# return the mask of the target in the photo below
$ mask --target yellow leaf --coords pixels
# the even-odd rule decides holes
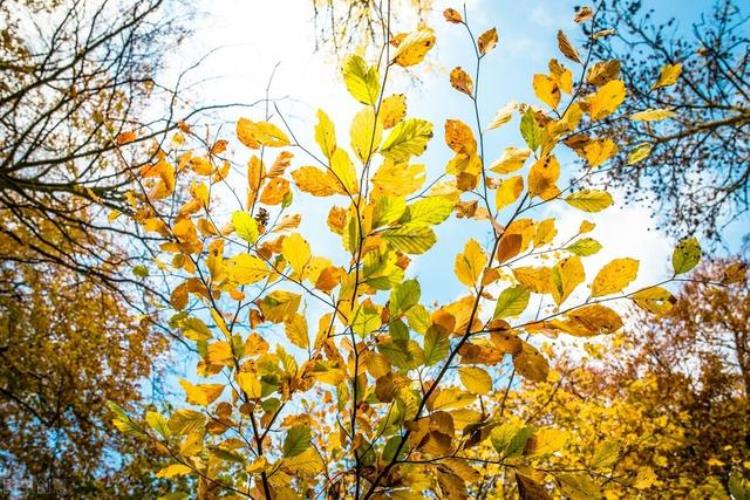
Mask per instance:
[[[276,290],[268,295],[258,302],[258,306],[266,319],[274,323],[281,323],[293,317],[300,305],[301,295],[282,290]]]
[[[480,54],[483,55],[487,54],[490,51],[497,45],[498,41],[498,36],[496,28],[491,28],[480,35],[478,39],[478,46]]]
[[[315,129],[315,139],[318,145],[325,156],[330,159],[331,156],[336,149],[336,135],[334,125],[330,118],[328,116],[322,109],[318,109],[317,114],[318,122]]]
[[[652,87],[652,89],[657,89],[670,86],[676,83],[682,71],[682,66],[681,62],[676,64],[667,64],[661,68],[659,77]]]
[[[379,148],[382,137],[382,125],[375,118],[375,113],[372,107],[365,107],[356,114],[352,122],[350,133],[350,140],[352,149],[363,164],[367,163],[371,155]]]
[[[247,254],[239,254],[227,261],[227,275],[229,279],[236,282],[241,285],[253,284],[264,279],[272,273],[268,268],[267,264],[261,259],[255,256]]]
[[[640,291],[632,295],[632,299],[638,306],[647,311],[657,314],[664,314],[672,309],[675,299],[669,291],[661,287],[652,287]]]
[[[550,77],[559,87],[561,91],[570,94],[572,93],[573,79],[573,75],[571,70],[567,69],[555,59],[551,59],[548,65],[550,72]]]
[[[251,399],[259,399],[262,395],[262,388],[261,383],[255,373],[247,372],[240,372],[237,376],[237,382],[241,390]]]
[[[549,155],[541,158],[534,163],[531,168],[528,175],[528,190],[530,195],[538,196],[545,200],[556,197],[559,193],[556,183],[560,175],[560,166],[557,158],[553,155]]]
[[[317,451],[313,448],[309,447],[299,454],[289,457],[283,459],[282,464],[284,470],[287,470],[293,474],[303,474],[307,476],[312,476],[325,470],[325,465]]]
[[[445,20],[453,24],[459,24],[463,22],[463,18],[460,13],[456,10],[452,8],[448,8],[443,11],[443,13]]]
[[[431,402],[431,410],[436,411],[445,411],[461,409],[472,404],[476,399],[475,395],[463,391],[456,387],[451,387],[440,390]]]
[[[558,305],[562,304],[566,300],[579,284],[583,283],[585,278],[585,272],[579,256],[574,256],[562,260],[553,268],[552,273],[553,282],[555,286],[552,289],[552,295]]]
[[[507,174],[520,169],[531,154],[531,150],[525,148],[522,149],[511,146],[506,148],[503,153],[504,154],[489,167],[491,171],[501,174]]]
[[[495,129],[507,123],[511,120],[513,112],[517,107],[517,103],[513,101],[510,101],[498,110],[490,123],[487,128],[489,130]]]
[[[501,184],[497,190],[495,199],[498,212],[507,206],[515,202],[518,198],[523,190],[523,178],[520,176],[515,176],[503,180]]]
[[[587,105],[587,111],[593,121],[599,120],[613,113],[625,99],[626,91],[624,83],[619,80],[612,80],[599,88],[595,93],[588,96],[584,99]]]
[[[623,324],[621,318],[616,312],[609,308],[600,304],[592,304],[586,306],[580,307],[569,312],[566,321],[553,320],[549,324],[573,335],[586,337],[604,334],[610,334],[615,332],[621,328]]]
[[[251,244],[255,243],[259,236],[259,232],[256,220],[249,214],[243,211],[237,211],[233,213],[231,221],[234,230],[242,239]]]
[[[406,115],[407,107],[405,94],[395,94],[386,98],[382,101],[379,113],[379,119],[381,122],[384,129],[389,129],[393,127],[402,120]]]
[[[262,146],[275,147],[282,147],[290,144],[289,140],[285,133],[279,129],[276,125],[263,121],[255,122],[246,118],[240,118],[237,123],[236,132],[239,140],[246,146],[252,149],[258,149]]]
[[[631,282],[636,278],[639,266],[639,261],[631,258],[621,258],[613,260],[604,266],[599,272],[592,283],[591,288],[591,293],[592,297],[596,297],[616,293],[622,290]]]
[[[223,391],[225,385],[217,384],[204,384],[194,385],[184,379],[180,379],[180,384],[186,392],[186,398],[188,403],[204,406],[207,406],[219,397]]]
[[[372,178],[373,190],[373,197],[378,198],[384,196],[391,196],[395,197],[406,196],[412,193],[421,187],[425,180],[426,173],[424,165],[416,164],[411,165],[402,163],[398,164],[391,161],[385,161],[378,169]]]
[[[598,212],[605,209],[611,205],[613,201],[612,196],[606,191],[583,189],[568,196],[565,200],[568,204],[581,210],[587,212]]]
[[[568,434],[564,431],[555,428],[545,427],[535,431],[526,448],[527,452],[530,456],[538,456],[553,453],[562,449],[565,445],[568,439]]]
[[[555,226],[555,219],[551,218],[539,222],[536,226],[533,243],[536,248],[550,243],[554,238],[557,233]]]
[[[657,477],[653,469],[647,466],[638,467],[638,471],[633,485],[636,489],[641,489],[641,490],[650,488],[654,483],[656,481]]]
[[[346,152],[341,149],[336,149],[330,159],[330,173],[341,185],[339,191],[351,194],[355,194],[359,191],[357,175],[354,165]]]
[[[360,102],[367,105],[374,105],[378,98],[380,89],[380,82],[378,72],[375,66],[368,67],[367,63],[359,55],[350,55],[345,60],[342,67],[342,73],[346,87],[352,96]]]
[[[525,378],[537,382],[544,382],[547,378],[549,371],[548,361],[542,356],[536,348],[523,341],[521,351],[513,357],[513,364],[516,371]]]
[[[291,175],[300,190],[316,196],[324,197],[336,194],[344,194],[342,185],[331,175],[327,172],[313,166],[303,166],[291,173]]]
[[[425,56],[434,45],[436,40],[433,30],[428,28],[423,28],[409,34],[401,40],[393,56],[393,60],[398,66],[407,67],[418,64],[423,60]]]
[[[518,267],[513,269],[514,278],[531,291],[535,293],[547,293],[552,290],[552,272],[550,268],[546,267]]]
[[[455,261],[455,273],[460,282],[470,287],[474,287],[487,262],[487,257],[478,242],[471,238],[466,244],[463,252],[457,255]]]
[[[291,343],[306,350],[309,346],[308,328],[306,320],[304,316],[300,314],[295,314],[293,318],[289,321],[285,322],[285,332],[287,337]]]
[[[229,343],[225,341],[218,342],[213,342],[207,346],[206,358],[210,364],[231,366],[233,362],[233,355],[231,347]]]
[[[535,74],[533,78],[533,88],[536,95],[540,100],[555,110],[559,103],[561,95],[559,86],[553,79],[543,74]]]
[[[492,380],[489,374],[484,370],[478,367],[461,367],[459,370],[459,376],[462,383],[466,389],[476,394],[488,394],[492,389]]]
[[[294,271],[297,274],[301,276],[304,268],[311,258],[311,252],[308,242],[298,233],[293,233],[283,238],[282,247],[282,254]]]
[[[260,202],[267,205],[280,205],[285,199],[290,190],[288,180],[281,177],[273,178],[266,184],[260,198]]]
[[[629,152],[627,160],[627,165],[632,165],[641,162],[649,157],[653,148],[653,145],[649,143],[641,143]]]
[[[453,69],[450,74],[450,83],[455,89],[469,96],[473,96],[473,82],[469,74],[459,66]]]
[[[161,478],[170,478],[177,477],[188,474],[192,472],[191,468],[183,464],[173,464],[159,470],[156,474],[156,477]]]
[[[635,113],[630,115],[630,119],[636,121],[659,121],[676,116],[676,114],[674,111],[666,109],[648,109],[643,111]]]
[[[459,120],[448,119],[445,124],[445,139],[446,143],[454,152],[468,156],[474,155],[477,150],[477,144],[472,131],[470,127]]]
[[[583,152],[585,158],[590,167],[596,167],[602,164],[615,155],[618,151],[618,146],[610,138],[593,140],[584,145]]]

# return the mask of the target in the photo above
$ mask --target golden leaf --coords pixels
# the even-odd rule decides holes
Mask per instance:
[[[558,47],[561,53],[574,62],[581,63],[581,61],[577,51],[562,30],[559,30],[557,34]]]
[[[469,96],[473,96],[473,83],[470,75],[459,66],[453,69],[450,74],[450,82],[453,87],[457,90]]]
[[[383,129],[389,129],[393,127],[402,120],[406,115],[407,107],[405,94],[394,94],[384,99],[381,105],[379,113],[379,120],[381,121]]]
[[[500,186],[497,190],[495,198],[498,212],[507,206],[515,202],[518,198],[523,190],[523,178],[520,176],[515,176],[503,180]]]
[[[531,154],[531,150],[525,148],[522,149],[511,146],[504,149],[503,155],[490,166],[491,171],[501,174],[507,174],[522,168],[525,162]]]
[[[470,287],[474,287],[487,262],[487,257],[478,242],[471,238],[466,244],[463,252],[456,255],[454,271],[460,282]]]
[[[435,45],[436,38],[432,29],[427,28],[423,28],[409,34],[400,41],[393,57],[393,61],[400,66],[407,67],[420,63],[429,51]]]
[[[560,101],[561,94],[560,89],[556,81],[544,74],[535,74],[533,77],[533,88],[536,95],[540,100],[552,108],[556,109]]]
[[[486,54],[493,49],[497,45],[498,41],[498,36],[496,28],[491,28],[480,35],[478,39],[478,47],[479,51],[482,56]]]
[[[559,193],[556,183],[560,175],[560,166],[557,158],[553,155],[549,155],[541,158],[534,163],[531,168],[528,175],[528,190],[530,195],[538,196],[546,200],[556,197]]]
[[[492,380],[489,374],[483,369],[476,367],[461,367],[458,371],[462,383],[466,389],[476,394],[488,394],[492,389]]]
[[[599,120],[613,113],[625,99],[626,91],[624,83],[620,80],[612,80],[600,87],[595,93],[585,97],[586,109],[592,120]]]
[[[622,258],[613,260],[604,266],[599,272],[592,283],[591,288],[591,296],[594,297],[616,293],[621,291],[631,282],[636,278],[639,266],[639,261],[631,258]]]
[[[217,384],[201,384],[195,385],[184,379],[180,379],[180,384],[186,393],[186,398],[188,403],[204,406],[207,406],[219,397],[223,391],[225,385]]]
[[[669,64],[665,65],[661,68],[659,77],[652,87],[652,89],[657,89],[673,85],[677,82],[682,71],[682,63],[677,63],[675,64]]]
[[[239,140],[246,146],[252,149],[258,149],[262,146],[275,147],[282,147],[290,144],[289,140],[285,133],[278,128],[277,126],[265,121],[255,122],[246,118],[240,118],[237,123],[236,128],[236,133]]]
[[[309,245],[305,239],[298,233],[293,233],[283,238],[282,246],[282,254],[297,275],[301,276],[306,264],[310,261],[311,253]]]

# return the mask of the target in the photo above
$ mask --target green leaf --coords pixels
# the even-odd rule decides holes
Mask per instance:
[[[167,419],[163,416],[157,412],[153,411],[147,411],[145,419],[150,428],[160,434],[163,438],[167,439],[170,434]]]
[[[530,109],[523,114],[520,125],[520,131],[521,135],[531,150],[534,151],[545,141],[546,137],[545,129],[538,124],[534,117],[534,112]]]
[[[529,290],[525,287],[521,285],[519,285],[505,289],[498,298],[493,319],[517,316],[521,314],[526,308],[528,304],[530,296]]]
[[[305,451],[310,446],[311,438],[311,432],[309,427],[304,425],[299,425],[291,428],[287,433],[287,435],[283,444],[283,456],[287,458],[298,455]]]
[[[579,240],[565,248],[568,251],[576,255],[581,256],[589,256],[598,253],[602,249],[602,245],[596,240],[592,238],[584,238]]]
[[[494,448],[502,457],[507,458],[521,453],[525,447],[527,442],[533,434],[533,428],[529,426],[522,426],[521,424],[510,422],[506,422],[498,427],[494,428],[490,435],[490,439]]]
[[[673,252],[672,261],[673,268],[676,275],[685,273],[691,270],[699,263],[702,253],[700,245],[695,237],[681,240]]]
[[[613,201],[612,197],[607,191],[585,189],[569,195],[565,200],[568,204],[581,210],[587,212],[598,212],[605,209],[611,205]]]
[[[351,95],[360,102],[367,105],[373,105],[377,100],[380,88],[379,76],[376,66],[369,67],[363,58],[357,55],[350,55],[345,60],[342,67],[342,72],[345,84]]]
[[[432,124],[428,121],[420,119],[408,119],[396,124],[380,147],[380,151],[383,156],[390,159],[398,163],[406,161],[412,156],[418,156],[422,154],[426,148],[428,141],[433,137]]]
[[[399,317],[419,302],[421,291],[419,282],[415,279],[411,279],[403,282],[395,286],[392,290],[390,296],[389,308],[391,317]]]
[[[373,215],[373,228],[390,225],[398,220],[403,216],[406,209],[405,197],[383,196],[377,199]]]
[[[433,196],[421,199],[409,205],[405,214],[402,220],[403,223],[411,225],[436,225],[445,221],[450,215],[455,205],[453,201],[447,198],[440,196]]]
[[[146,278],[149,276],[149,272],[148,268],[144,265],[139,264],[133,267],[132,271],[135,276],[142,278]]]
[[[253,244],[256,242],[259,236],[259,232],[257,223],[251,215],[243,211],[235,211],[232,216],[231,221],[237,235],[248,243]]]
[[[750,481],[742,477],[740,473],[734,470],[729,477],[728,486],[733,499],[736,500],[750,500]]]
[[[426,332],[424,340],[424,351],[425,365],[430,366],[444,359],[449,353],[450,348],[449,335],[443,328],[433,325]]]
[[[393,249],[401,251],[408,254],[422,254],[431,248],[436,241],[436,237],[431,228],[422,226],[413,226],[409,225],[394,229],[390,229],[383,231],[382,238],[390,244]]]

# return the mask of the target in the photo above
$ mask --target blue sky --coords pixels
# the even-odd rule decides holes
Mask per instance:
[[[345,92],[334,57],[324,51],[316,52],[310,0],[276,0],[272,2],[217,0],[206,0],[198,6],[195,35],[173,60],[172,72],[185,67],[216,47],[221,47],[193,72],[191,78],[196,85],[189,94],[196,103],[227,102],[251,102],[263,97],[269,76],[278,63],[271,91],[301,141],[315,149],[312,137],[316,108],[321,107],[334,119],[341,143],[348,143],[348,124],[359,105]],[[587,2],[560,0],[474,0],[467,2],[469,21],[476,34],[495,25],[501,39],[496,49],[484,59],[480,88],[481,119],[486,125],[498,109],[510,100],[540,105],[530,88],[533,73],[546,72],[548,59],[559,56],[555,34],[561,28],[575,40],[581,35],[572,19],[573,7]],[[440,12],[447,6],[461,9],[461,4],[436,0],[432,24],[439,40],[425,67],[421,82],[415,87],[412,80],[397,71],[390,92],[407,91],[410,116],[425,118],[435,123],[435,137],[420,161],[428,166],[428,180],[440,175],[451,153],[443,141],[443,122],[448,118],[457,118],[474,125],[471,101],[451,88],[447,76],[452,68],[459,65],[473,73],[473,52],[463,28],[443,22]],[[614,192],[615,206],[604,212],[584,217],[598,224],[592,235],[604,245],[604,251],[585,260],[587,276],[592,277],[598,268],[613,258],[628,256],[641,260],[641,270],[635,286],[651,284],[669,275],[669,259],[674,242],[658,230],[647,207],[626,205],[620,193]],[[470,236],[485,244],[489,236],[485,223],[452,220],[437,228],[438,243],[424,260],[414,262],[409,272],[421,278],[424,303],[451,301],[465,292],[453,275],[453,260]],[[303,209],[302,232],[311,243],[314,254],[345,257],[338,238],[326,236],[325,218],[330,204],[302,194],[295,202]],[[677,15],[682,30],[713,2],[707,1],[664,1],[651,1],[662,16]],[[509,124],[486,135],[486,161],[496,159],[507,145],[523,146],[518,130],[518,117]],[[584,214],[559,203],[533,215],[537,218],[558,216],[558,233],[563,240],[575,232]],[[262,108],[248,110],[229,112],[223,136],[234,139],[233,121],[239,114],[261,120]],[[571,154],[559,154],[564,175],[578,171]],[[237,158],[250,156],[235,140]],[[302,153],[293,161],[293,168],[305,164]],[[413,28],[407,15],[402,29]],[[192,360],[183,367],[191,372]]]

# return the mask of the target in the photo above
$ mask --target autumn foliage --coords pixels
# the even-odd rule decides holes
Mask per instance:
[[[587,339],[619,332],[624,324],[614,302],[632,303],[650,316],[669,314],[676,299],[664,285],[684,278],[700,261],[701,249],[695,238],[682,241],[674,250],[671,273],[648,288],[632,288],[641,263],[629,257],[616,258],[587,278],[583,260],[600,250],[593,224],[582,217],[577,231],[558,235],[555,218],[541,218],[542,207],[566,204],[584,213],[606,210],[614,201],[608,192],[578,187],[622,147],[630,147],[633,158],[644,153],[637,146],[617,145],[618,138],[578,133],[615,112],[628,96],[616,61],[588,61],[561,30],[556,37],[565,63],[555,59],[532,80],[533,89],[541,104],[509,104],[488,123],[447,119],[438,132],[431,122],[407,114],[407,95],[389,92],[389,81],[396,72],[416,71],[437,41],[432,29],[422,28],[385,37],[371,59],[351,54],[340,64],[344,87],[361,106],[348,124],[335,124],[323,109],[317,112],[313,147],[299,143],[281,113],[236,120],[236,135],[199,147],[160,151],[158,161],[140,170],[142,189],[131,196],[136,223],[162,238],[161,251],[172,258],[160,266],[171,275],[170,325],[195,344],[200,357],[193,376],[180,380],[186,403],[168,415],[150,411],[142,419],[112,404],[115,426],[125,433],[159,445],[172,462],[156,474],[164,478],[189,477],[200,497],[223,495],[270,498],[324,495],[333,498],[413,497],[417,493],[453,499],[513,492],[523,498],[580,497],[620,495],[652,485],[654,472],[644,467],[621,477],[617,465],[628,457],[618,443],[624,429],[588,433],[581,424],[604,425],[612,416],[639,419],[625,399],[600,412],[540,419],[533,415],[540,391],[562,377],[539,342],[548,337]],[[486,243],[470,238],[455,259],[453,278],[463,285],[465,293],[448,304],[424,304],[420,281],[411,271],[415,261],[426,267],[437,239],[435,227],[455,217],[458,225],[472,220],[485,224]],[[450,72],[450,84],[478,111],[478,68],[495,53],[499,35],[493,27],[475,38],[463,13],[448,8],[444,19],[468,35],[474,49],[465,60],[475,77],[459,66]],[[339,243],[336,251],[320,251],[298,228],[303,215],[294,208],[308,198],[329,208],[325,227]],[[487,161],[483,136],[507,124],[517,116],[522,147],[509,145],[496,161]],[[431,180],[419,159],[437,133],[453,153],[440,177]],[[556,154],[563,148],[572,149],[584,161],[579,171],[564,171]],[[581,443],[567,443],[571,426],[584,435],[594,457],[580,457]],[[668,66],[654,85],[669,86],[680,74]],[[660,120],[669,113],[655,109],[631,119]],[[664,431],[658,419],[647,423]]]
[[[588,37],[582,46],[562,30],[552,35],[560,53],[530,79],[534,103],[509,102],[484,121],[481,69],[503,50],[497,28],[470,24],[467,10],[445,9],[441,21],[471,42],[462,64],[446,72],[446,81],[473,120],[446,116],[437,124],[410,114],[410,92],[395,91],[394,79],[422,74],[440,41],[424,21],[406,33],[395,31],[389,6],[364,2],[349,10],[369,29],[360,49],[339,58],[341,98],[356,103],[356,112],[341,122],[321,108],[308,118],[313,130],[295,130],[277,104],[266,98],[264,110],[236,116],[231,133],[185,118],[152,133],[119,128],[107,141],[105,177],[113,167],[121,184],[54,201],[57,209],[70,205],[77,217],[48,217],[45,206],[0,215],[3,235],[0,297],[0,434],[15,482],[27,473],[66,485],[61,495],[180,498],[629,498],[750,498],[750,313],[745,264],[740,260],[707,260],[697,238],[680,239],[661,278],[644,286],[637,276],[646,263],[610,248],[613,257],[599,267],[588,263],[603,249],[590,216],[616,205],[616,196],[591,182],[614,161],[636,168],[651,157],[653,145],[606,125],[616,116],[643,129],[676,116],[672,108],[634,106],[622,63],[593,49],[614,32],[597,24],[597,10],[583,6],[574,15]],[[141,383],[159,368],[171,341],[186,353],[191,370],[175,380],[177,395],[146,405]],[[651,88],[667,89],[680,83],[680,62],[660,66]],[[441,260],[438,239],[468,235],[447,268]],[[426,273],[462,291],[438,303]],[[485,146],[498,129],[517,132],[499,152]],[[445,166],[426,165],[427,149],[449,152]],[[350,48],[355,37],[331,25],[331,39]],[[315,221],[311,206],[327,215]],[[419,1],[421,18],[430,7]]]

